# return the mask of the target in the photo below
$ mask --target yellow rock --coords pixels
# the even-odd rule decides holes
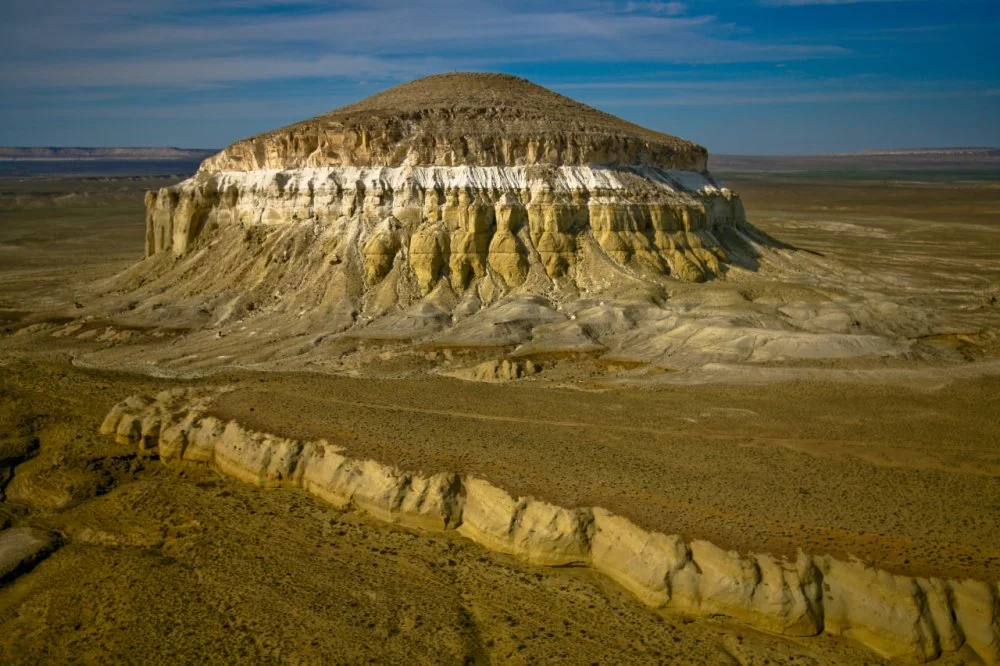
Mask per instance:
[[[259,486],[301,488],[338,508],[357,508],[378,518],[422,529],[452,529],[485,547],[545,566],[587,565],[615,580],[651,607],[673,609],[688,615],[730,618],[756,628],[784,635],[806,637],[823,632],[847,636],[887,658],[920,662],[963,650],[989,664],[1000,663],[1000,600],[995,584],[975,581],[955,581],[898,576],[862,564],[800,554],[793,563],[768,556],[727,551],[703,540],[687,543],[679,536],[649,532],[599,507],[568,509],[530,498],[517,498],[481,478],[448,473],[429,476],[400,470],[376,461],[351,459],[325,441],[299,441],[247,430],[235,422],[224,424],[205,414],[212,392],[163,391],[153,399],[132,397],[114,407],[100,428],[107,436],[133,431],[137,422],[148,439],[134,444],[159,452],[166,464],[200,463],[213,465],[220,472]]]
[[[449,242],[448,237],[442,226],[435,224],[430,224],[419,229],[410,239],[409,251],[410,265],[414,273],[421,291],[425,295],[430,292],[437,281],[445,264],[445,257],[448,253]]]

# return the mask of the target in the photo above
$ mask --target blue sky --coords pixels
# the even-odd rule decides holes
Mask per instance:
[[[501,71],[516,74],[646,126],[698,141],[716,153],[808,153],[919,146],[1000,145],[1000,1],[996,0],[563,0],[472,0],[319,2],[308,0],[87,0],[0,1],[0,145],[166,145],[219,148],[238,138],[315,115],[416,77],[443,71]]]

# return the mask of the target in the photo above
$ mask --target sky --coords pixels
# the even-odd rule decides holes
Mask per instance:
[[[716,154],[803,154],[911,147],[1000,146],[1000,0],[477,0],[381,0],[338,2],[303,0],[0,0],[0,145],[222,147],[240,138],[316,115],[420,76],[447,71],[498,71],[514,74],[645,126],[699,142]]]

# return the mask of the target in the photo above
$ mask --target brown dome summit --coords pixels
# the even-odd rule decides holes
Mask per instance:
[[[649,130],[556,93],[517,76],[483,73],[452,73],[418,79],[313,118],[236,142],[203,164],[202,171],[272,169],[331,166],[382,166],[425,165],[429,166],[614,165],[643,165],[705,171],[708,152],[701,146],[673,136]]]

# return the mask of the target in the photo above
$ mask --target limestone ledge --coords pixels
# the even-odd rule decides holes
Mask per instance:
[[[153,398],[133,396],[113,407],[99,431],[173,466],[185,462],[208,464],[227,475],[264,488],[302,488],[337,508],[357,508],[380,519],[419,529],[452,530],[484,546],[544,566],[589,566],[615,580],[649,606],[696,616],[728,617],[763,631],[804,638],[826,632],[851,638],[885,657],[921,663],[954,651],[989,664],[1000,664],[1000,586],[983,582],[906,577],[871,568],[858,561],[845,562],[829,557],[800,554],[791,562],[765,555],[728,552],[706,541],[685,542],[680,536],[649,532],[599,507],[568,509],[530,498],[516,498],[481,478],[451,473],[428,475],[404,471],[373,461],[348,458],[341,449],[323,440],[299,441],[251,431],[232,421],[225,423],[206,412],[214,393],[182,389],[162,392]]]
[[[146,256],[167,252],[183,256],[199,236],[223,227],[266,228],[295,223],[350,226],[348,220],[361,223],[361,235],[346,234],[343,243],[329,249],[334,263],[357,247],[361,251],[365,284],[370,288],[385,279],[399,256],[407,262],[423,294],[429,293],[441,277],[449,280],[453,288],[463,289],[489,273],[511,289],[524,283],[533,264],[540,264],[548,278],[556,279],[571,274],[578,260],[578,248],[592,239],[606,256],[623,267],[641,267],[656,275],[668,274],[694,282],[716,274],[728,259],[725,248],[713,232],[745,222],[741,200],[702,172],[646,167],[496,167],[465,166],[459,167],[335,167],[276,170],[202,172],[180,184],[146,194]]]
[[[624,136],[616,132],[598,132],[577,136],[570,133],[526,133],[516,136],[506,126],[498,126],[493,132],[481,135],[458,133],[437,135],[411,130],[399,121],[388,120],[369,126],[346,126],[342,123],[316,120],[287,129],[238,141],[205,161],[202,168],[209,170],[246,170],[327,166],[398,166],[408,164],[426,164],[438,166],[482,165],[499,166],[602,164],[627,164],[642,163],[672,168],[705,169],[707,164],[707,151],[699,145],[673,138],[663,142],[637,136]],[[453,118],[442,118],[441,122],[454,122]]]
[[[209,171],[320,166],[398,166],[407,164],[512,166],[533,165],[643,164],[672,168],[706,169],[707,151],[695,143],[635,125],[514,76],[486,73],[451,73],[422,78],[381,92],[358,102],[288,126],[238,141],[204,162]]]

